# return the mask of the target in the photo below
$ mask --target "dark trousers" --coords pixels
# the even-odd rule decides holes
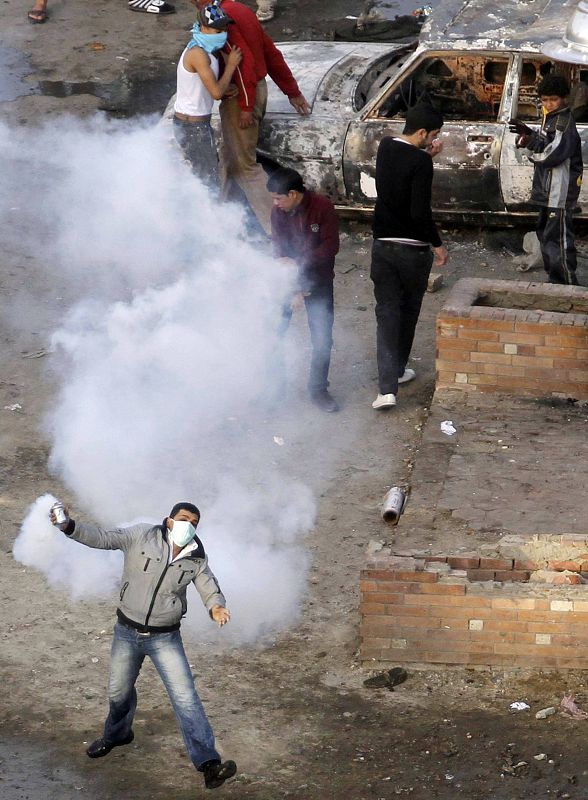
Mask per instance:
[[[377,359],[380,394],[396,394],[398,389],[398,379],[403,373],[409,358],[423,297],[426,290],[433,259],[431,248],[427,246],[414,246],[374,240],[372,251],[371,278],[373,282],[376,305],[375,310],[377,326]]]
[[[178,119],[174,117],[173,123],[175,136],[191,165],[193,174],[200,179],[208,188],[219,190],[219,181],[218,158],[212,128],[209,121],[193,122]]]
[[[539,240],[545,268],[550,282],[559,284],[578,285],[576,274],[577,260],[573,227],[573,212],[567,209],[551,208],[540,208],[536,232]]]
[[[331,352],[333,342],[332,333],[334,318],[334,306],[333,281],[314,286],[309,294],[305,299],[305,305],[312,346],[312,353],[308,385],[309,393],[314,394],[326,390],[329,384],[328,380]],[[292,311],[289,305],[283,308],[283,319],[280,328],[280,335],[284,335],[289,326],[292,315]]]

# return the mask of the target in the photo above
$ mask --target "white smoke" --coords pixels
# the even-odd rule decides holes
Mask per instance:
[[[43,573],[51,588],[68,592],[73,600],[99,598],[106,597],[114,593],[122,566],[122,557],[120,552],[108,551],[95,551],[83,547],[69,539],[50,523],[49,510],[57,498],[50,494],[45,494],[37,499],[27,512],[19,534],[13,546],[13,555],[16,560]]]
[[[315,506],[310,490],[293,479],[286,464],[277,465],[264,404],[274,389],[274,372],[281,348],[277,336],[282,304],[294,276],[245,239],[241,210],[212,199],[175,154],[160,130],[151,126],[110,123],[97,118],[87,125],[66,121],[23,134],[18,142],[1,128],[0,140],[7,148],[0,165],[8,170],[7,181],[15,192],[35,235],[42,229],[47,269],[72,302],[61,304],[61,321],[51,337],[50,375],[60,386],[45,425],[53,444],[50,465],[77,501],[71,513],[109,527],[138,516],[159,522],[178,499],[196,502],[203,512],[199,532],[233,614],[232,637],[245,642],[290,624],[296,617],[304,591],[308,562],[301,538],[313,526]],[[44,572],[51,586],[65,588],[73,598],[113,595],[121,560],[70,542],[47,522],[49,495],[32,506],[14,548],[15,558]],[[16,176],[14,170],[29,150],[50,154],[38,172]],[[210,623],[193,595],[188,628]],[[28,236],[22,248],[36,252]],[[5,194],[0,210],[10,211]]]

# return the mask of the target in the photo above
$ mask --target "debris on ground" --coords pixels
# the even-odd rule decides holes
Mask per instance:
[[[408,674],[405,668],[399,667],[395,667],[387,671],[380,673],[365,680],[363,685],[367,688],[386,688],[390,691],[394,691],[394,687],[403,683],[407,680]]]
[[[530,705],[523,701],[513,701],[509,706],[509,710],[514,713],[530,710]]]
[[[553,707],[549,707],[539,710],[535,715],[536,719],[544,719],[556,713],[556,708],[552,706]]]
[[[575,696],[571,693],[569,694],[564,694],[560,704],[560,713],[565,716],[575,719],[588,719],[588,713],[580,708],[575,701]]]
[[[449,436],[454,435],[457,431],[451,420],[445,420],[441,422],[440,427],[440,431]]]

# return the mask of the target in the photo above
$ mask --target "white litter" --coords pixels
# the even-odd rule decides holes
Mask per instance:
[[[4,406],[4,410],[14,411],[18,411],[22,410],[22,405],[18,403],[14,403],[16,404],[8,405]]]
[[[530,705],[523,701],[515,701],[509,705],[509,710],[512,712],[517,712],[526,711],[530,710]]]
[[[452,420],[444,420],[440,425],[440,431],[449,436],[454,435],[457,431],[453,424]]]
[[[274,443],[278,445],[279,446],[283,446],[284,444],[284,440],[283,438],[278,436],[274,436],[273,439]]]

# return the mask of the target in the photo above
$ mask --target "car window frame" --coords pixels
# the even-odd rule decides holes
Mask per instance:
[[[503,58],[507,60],[506,76],[502,88],[502,94],[496,118],[492,123],[506,122],[506,108],[508,97],[508,91],[516,53],[509,49],[501,50],[474,49],[470,50],[453,48],[444,49],[440,48],[424,48],[415,50],[413,58],[407,61],[404,69],[401,73],[390,80],[375,97],[371,99],[358,117],[363,121],[368,121],[388,119],[392,121],[399,121],[403,118],[396,116],[387,118],[379,116],[375,113],[385,101],[389,94],[393,91],[412,74],[425,59],[448,56],[454,57],[472,55],[472,57]],[[481,124],[490,120],[477,120],[464,118],[447,120],[452,123]]]

